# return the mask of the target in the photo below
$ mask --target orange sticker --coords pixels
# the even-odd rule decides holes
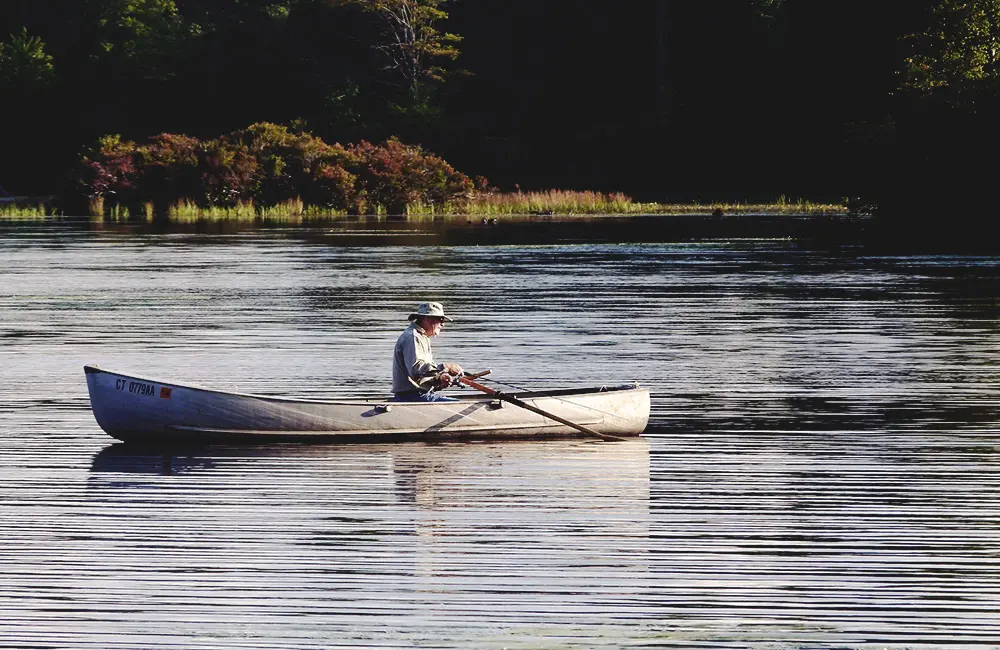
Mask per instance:
[[[169,387],[161,386],[160,393],[160,398],[167,399],[171,399],[171,395],[172,389]]]

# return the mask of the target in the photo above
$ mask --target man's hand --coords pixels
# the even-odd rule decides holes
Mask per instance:
[[[440,390],[441,389],[447,388],[454,383],[454,377],[450,374],[446,372],[442,372],[439,376],[438,382]]]
[[[462,368],[458,364],[448,362],[450,363],[443,363],[443,370],[447,373],[451,375],[457,376],[461,376],[463,372]]]

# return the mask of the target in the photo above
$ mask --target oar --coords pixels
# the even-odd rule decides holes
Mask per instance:
[[[608,441],[626,441],[623,438],[598,432],[555,415],[526,402],[518,398],[493,389],[474,381],[473,377],[481,376],[467,374],[459,378],[459,382],[492,396],[543,416],[571,427],[583,433]]]

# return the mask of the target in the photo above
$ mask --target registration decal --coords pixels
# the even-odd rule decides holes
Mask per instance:
[[[161,386],[160,391],[160,398],[165,399],[171,399],[171,395],[172,389],[166,386]]]
[[[127,392],[135,395],[146,396],[155,396],[155,385],[139,381],[134,381],[123,378],[117,378],[115,386],[118,391]],[[169,400],[169,389],[167,389],[167,397]],[[162,390],[161,391],[161,397],[164,397]]]

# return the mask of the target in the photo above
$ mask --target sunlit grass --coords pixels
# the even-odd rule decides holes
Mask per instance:
[[[169,207],[167,216],[170,221],[180,223],[189,223],[201,221],[261,221],[294,224],[344,215],[344,212],[323,207],[306,205],[299,197],[271,206],[256,205],[253,201],[239,202],[233,206],[200,206],[190,200],[181,200]]]
[[[464,206],[445,206],[445,211],[454,213],[487,216],[526,215],[539,214],[583,215],[604,214],[630,214],[635,204],[630,197],[621,193],[604,193],[589,191],[548,190],[544,191],[496,193],[482,193],[475,196]]]
[[[713,215],[717,217],[765,215],[809,216],[846,215],[848,211],[844,204],[819,203],[780,196],[774,201],[765,203],[715,202],[659,203],[637,202],[623,193],[603,193],[590,191],[548,190],[527,192],[481,192],[460,203],[435,204],[418,202],[407,206],[405,217],[415,220],[465,217],[493,218],[588,217],[649,215]],[[298,224],[347,217],[346,211],[305,204],[299,197],[272,206],[257,205],[251,200],[231,206],[201,206],[188,199],[179,200],[169,207],[166,215],[155,215],[152,202],[130,212],[128,207],[116,204],[107,207],[103,199],[99,198],[90,203],[90,217],[112,221],[153,222],[157,216],[174,223],[217,222],[229,221]],[[36,205],[0,204],[0,220],[49,218],[58,215],[51,207],[41,203]],[[383,206],[373,206],[370,216],[385,218],[387,214]]]
[[[0,219],[12,221],[19,220],[26,220],[26,221],[43,219],[51,217],[60,216],[57,211],[43,203],[30,204],[1,203],[0,206]]]
[[[815,203],[802,199],[792,199],[782,196],[772,203],[697,202],[689,203],[641,203],[622,193],[604,193],[585,191],[550,190],[535,192],[480,193],[465,203],[440,205],[414,204],[408,207],[407,214],[412,217],[443,216],[474,216],[489,217],[553,215],[560,216],[667,215],[808,215],[846,214],[846,208],[840,204]]]

